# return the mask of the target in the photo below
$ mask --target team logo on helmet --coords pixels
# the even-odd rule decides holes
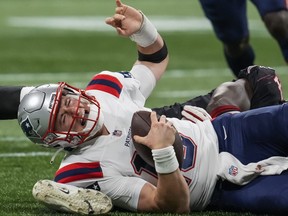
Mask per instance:
[[[27,137],[31,137],[40,138],[42,137],[38,134],[37,133],[34,129],[28,117],[26,119],[22,121],[20,125],[23,131]]]

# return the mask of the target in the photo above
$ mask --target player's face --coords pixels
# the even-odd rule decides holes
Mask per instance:
[[[56,131],[70,131],[79,132],[83,131],[85,127],[87,122],[85,119],[87,119],[88,115],[89,115],[90,109],[89,103],[85,100],[80,100],[78,96],[72,95],[66,94],[68,95],[62,95],[60,105],[56,119],[55,128]]]

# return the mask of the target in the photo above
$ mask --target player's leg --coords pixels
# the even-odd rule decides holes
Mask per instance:
[[[213,125],[218,137],[220,152],[228,152],[235,156],[241,163],[246,164],[263,160],[273,156],[278,156],[287,157],[288,153],[288,103],[284,104],[260,108],[236,114],[223,114],[212,121]],[[220,187],[216,187],[211,206],[217,209],[233,211],[249,211],[255,213],[270,213],[282,212],[284,215],[288,213],[287,203],[288,187],[288,176],[286,171],[284,175],[262,176],[257,178],[245,186],[238,186],[225,182]]]
[[[281,175],[265,176],[260,176],[258,177],[248,184],[244,186],[235,185],[226,181],[221,183],[219,182],[215,189],[210,206],[208,208],[215,210],[248,212],[253,213],[259,214],[288,215],[288,209],[287,205],[288,201],[288,171],[284,171]]]
[[[200,2],[205,14],[212,24],[213,28],[218,39],[222,41],[224,48],[224,54],[227,62],[233,73],[237,76],[240,70],[254,64],[253,63],[255,58],[253,50],[249,43],[249,33],[247,21],[246,10],[246,1],[242,0],[237,1],[225,0],[200,0]]]
[[[173,117],[181,119],[183,117],[181,113],[185,105],[195,106],[200,107],[207,110],[207,111],[213,118],[221,114],[226,112],[237,111],[244,111],[250,109],[250,101],[252,93],[248,81],[245,79],[239,79],[235,81],[227,82],[223,83],[214,90],[209,93],[205,95],[196,97],[189,100],[183,103],[174,103],[173,105],[156,108],[152,108],[156,113],[160,115],[164,115],[168,117]]]
[[[260,66],[251,66],[247,68],[240,71],[238,78],[240,79],[242,78],[248,81],[252,91],[251,105],[251,109],[273,105],[281,104],[285,102],[284,99],[280,80],[276,74],[275,70],[272,68]]]
[[[282,89],[280,81],[276,74],[274,69],[266,67],[260,66],[251,66],[247,68],[240,71],[238,78],[235,82],[227,82],[222,84],[218,87],[215,90],[208,105],[206,110],[210,113],[213,118],[223,113],[231,111],[244,111],[250,109],[280,104],[284,103]]]
[[[252,2],[254,3],[258,10],[268,30],[273,37],[278,43],[281,49],[283,57],[288,64],[288,5],[287,1],[281,0],[265,0],[267,1],[259,0],[253,0]]]
[[[235,114],[223,114],[212,121],[212,123],[217,134],[219,143],[219,152],[225,151],[234,155],[244,164],[246,164],[263,160],[273,156],[281,156],[286,157],[288,154],[288,103],[283,103],[285,104],[259,108]]]
[[[218,86],[216,89],[205,95],[196,97],[185,102],[153,109],[155,111],[160,115],[165,115],[168,117],[175,117],[181,119],[182,117],[181,112],[185,105],[197,106],[207,110],[213,117],[215,117],[223,113],[233,111],[244,111],[250,109],[280,104],[284,102],[281,84],[279,79],[276,74],[274,69],[260,66],[252,66],[240,71],[238,80],[224,83]]]
[[[227,82],[223,83],[215,89],[212,96],[210,101],[207,106],[206,110],[210,114],[212,118],[214,118],[224,113],[229,112],[238,111],[236,112],[242,111],[240,112],[245,111],[250,109],[250,101],[252,94],[252,92],[249,83],[246,79],[239,79],[233,82]]]
[[[210,101],[213,90],[212,91],[205,95],[199,96],[191,99],[183,103],[175,103],[172,105],[155,108],[151,109],[156,112],[159,115],[164,115],[167,117],[174,117],[180,119],[183,117],[181,113],[185,105],[188,105],[200,107],[204,109],[206,109],[207,105],[209,102]]]

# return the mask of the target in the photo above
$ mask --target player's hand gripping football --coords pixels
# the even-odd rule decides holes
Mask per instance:
[[[144,145],[150,148],[151,149],[159,149],[164,148],[170,146],[172,146],[175,140],[175,136],[176,130],[173,126],[171,122],[167,121],[165,116],[163,115],[160,117],[159,122],[157,118],[156,112],[152,112],[150,117],[151,119],[151,128],[147,136],[143,137],[136,135],[134,137],[135,141]]]
[[[129,36],[136,32],[140,29],[142,21],[142,15],[139,11],[134,8],[124,4],[119,0],[116,0],[116,7],[114,16],[110,17],[105,20],[106,24],[110,25],[116,29],[119,35],[128,37]]]
[[[198,121],[202,121],[202,122],[206,120],[210,120],[212,119],[210,115],[203,109],[199,107],[187,105],[185,105],[182,112],[181,113],[183,117],[182,119],[189,120],[195,123]]]

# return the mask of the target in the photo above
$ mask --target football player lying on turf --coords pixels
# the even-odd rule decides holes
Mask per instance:
[[[246,130],[238,121],[243,121],[243,114],[227,115],[223,114],[211,122],[209,118],[202,121],[190,117],[188,113],[199,115],[199,110],[188,107],[185,115],[189,120],[181,120],[170,117],[166,123],[166,116],[161,116],[159,122],[154,112],[151,117],[153,131],[145,138],[135,138],[152,149],[156,167],[146,165],[133,148],[130,130],[130,125],[133,114],[139,110],[151,110],[144,107],[145,100],[151,92],[156,82],[165,70],[168,60],[164,42],[147,18],[140,12],[117,1],[116,14],[107,22],[116,28],[120,35],[132,36],[138,45],[139,59],[133,67],[130,72],[119,73],[103,72],[95,76],[85,91],[76,88],[64,83],[44,85],[35,88],[22,98],[19,108],[19,122],[25,134],[34,142],[48,146],[68,150],[67,154],[55,176],[55,182],[49,181],[39,181],[34,188],[34,194],[37,199],[41,200],[47,204],[75,212],[80,211],[75,205],[87,206],[87,213],[104,213],[111,208],[110,201],[105,202],[101,209],[93,208],[93,201],[83,195],[77,197],[82,203],[74,202],[76,198],[60,191],[70,190],[78,195],[78,188],[63,185],[58,183],[63,183],[84,188],[95,188],[108,195],[112,200],[114,205],[128,210],[144,212],[177,212],[181,213],[205,209],[211,203],[221,209],[231,208],[229,205],[222,207],[212,195],[217,182],[227,181],[239,184],[244,184],[261,174],[274,174],[275,170],[268,172],[262,169],[266,164],[262,160],[275,155],[286,156],[286,152],[278,150],[284,145],[279,139],[279,144],[275,144],[272,150],[267,152],[254,144],[253,136],[243,137],[243,143],[239,141],[239,131],[252,133],[250,121]],[[172,145],[175,133],[180,134],[185,151],[185,159],[179,169]],[[247,93],[246,99],[239,101],[248,103],[242,107],[249,108],[249,97],[258,91],[243,78],[230,85],[241,87],[241,95]],[[227,146],[218,140],[219,130],[223,129],[218,120],[223,116],[232,122],[237,121],[236,125],[230,131],[230,125],[225,125],[225,131],[229,132],[225,140],[230,141]],[[227,105],[229,100],[216,104],[217,114],[227,111],[237,111],[243,106],[234,102]],[[225,172],[225,168],[221,169],[222,161],[230,158],[232,164],[239,170],[239,175],[230,176]],[[255,200],[249,207],[245,202],[237,207],[245,211],[261,211],[258,204],[254,192],[247,198]],[[240,145],[247,145],[247,158],[243,161],[242,155],[246,153],[239,152],[238,160],[232,155],[238,151],[230,147],[235,145],[235,138]],[[247,78],[253,73],[266,70],[271,74],[271,69],[256,67],[246,69]],[[280,211],[282,214],[287,208],[278,204],[270,208],[272,212]],[[263,116],[266,111],[265,107],[263,111],[255,110],[258,114],[254,118]],[[267,108],[277,115],[279,111],[276,106]],[[281,92],[278,88],[277,103],[282,103]],[[275,199],[275,194],[270,192],[267,202]],[[214,93],[216,100],[221,92],[218,87]],[[275,176],[262,176],[248,184],[252,184],[259,178],[271,178]],[[170,109],[175,113],[182,104]],[[261,161],[256,170],[253,162]],[[220,203],[231,197],[222,196]],[[260,188],[266,187],[266,183],[256,185]],[[268,132],[265,145],[269,145],[269,136]],[[228,153],[219,155],[219,149]],[[247,169],[242,163],[250,163]],[[95,192],[89,197],[93,199]],[[143,40],[150,43],[142,44]],[[131,31],[126,34],[123,30]],[[141,24],[141,31],[137,32]],[[226,87],[227,83],[220,87]],[[154,129],[157,129],[156,137]],[[263,150],[263,154],[257,154]],[[257,128],[257,124],[252,127]]]
[[[168,175],[160,175],[158,182],[158,187],[140,178],[138,171],[134,170],[131,161],[130,152],[131,138],[129,130],[131,118],[134,112],[144,108],[145,101],[166,69],[168,61],[168,53],[165,43],[151,22],[147,19],[143,13],[116,0],[116,12],[114,16],[105,20],[108,24],[116,28],[118,34],[129,37],[136,42],[138,51],[138,59],[132,68],[130,72],[122,72],[114,73],[107,71],[95,75],[85,91],[76,88],[64,83],[45,85],[37,87],[31,91],[21,101],[18,114],[21,127],[27,136],[36,143],[42,143],[51,147],[62,148],[71,152],[72,160],[63,163],[57,174],[56,181],[86,188],[98,188],[112,199],[114,205],[133,211],[158,212],[189,212],[189,190],[185,180],[179,170]],[[68,199],[66,203],[62,200],[56,203],[51,203],[51,192],[48,200],[44,199],[53,206],[60,204],[71,210]],[[41,192],[47,191],[41,189],[34,194],[41,198]],[[168,190],[178,198],[166,196]],[[172,189],[171,182],[178,182]],[[79,150],[85,154],[74,154]],[[98,211],[92,207],[94,213]],[[87,206],[93,205],[89,202]],[[51,182],[51,186],[56,186]]]
[[[176,118],[166,118],[163,114],[158,121],[154,111],[151,115],[152,129],[146,137],[134,137],[135,141],[151,148],[155,166],[150,166],[143,161],[133,146],[130,131],[130,122],[135,110],[150,110],[140,106],[132,112],[118,100],[126,98],[123,94],[127,90],[123,88],[119,98],[113,98],[101,91],[92,90],[82,91],[63,83],[53,86],[41,86],[34,89],[22,99],[19,109],[19,121],[24,131],[32,141],[45,144],[49,147],[60,147],[68,151],[57,172],[54,181],[40,181],[36,183],[33,193],[37,199],[49,205],[63,206],[73,211],[69,206],[74,199],[59,191],[59,187],[69,187],[64,184],[74,185],[83,188],[95,188],[106,194],[111,198],[114,205],[129,210],[143,212],[174,212],[181,213],[191,211],[204,210],[210,208],[229,211],[244,211],[260,213],[286,214],[288,211],[285,198],[285,190],[288,178],[287,167],[288,139],[287,122],[288,104],[263,107],[239,113],[238,109],[234,109],[235,114],[227,113],[222,114],[211,121],[208,114],[201,110],[188,106],[183,114],[187,120],[180,120]],[[175,140],[175,133],[180,135],[185,150],[182,164],[180,168],[172,146]],[[42,102],[39,110],[39,104],[30,105],[36,98]],[[95,119],[101,119],[101,114],[105,118],[100,125]],[[95,127],[99,127],[95,134],[90,133]],[[88,97],[87,93],[95,95],[97,99]],[[92,111],[97,118],[90,116]],[[66,115],[64,120],[58,116]],[[47,195],[55,199],[46,199]],[[121,84],[126,84],[123,77]],[[51,112],[47,111],[52,104]],[[54,188],[46,192],[46,188]],[[39,133],[39,139],[34,136]],[[83,198],[83,203],[89,199]],[[47,96],[42,96],[43,91]],[[67,126],[66,121],[71,121]],[[180,197],[181,203],[177,203]]]

